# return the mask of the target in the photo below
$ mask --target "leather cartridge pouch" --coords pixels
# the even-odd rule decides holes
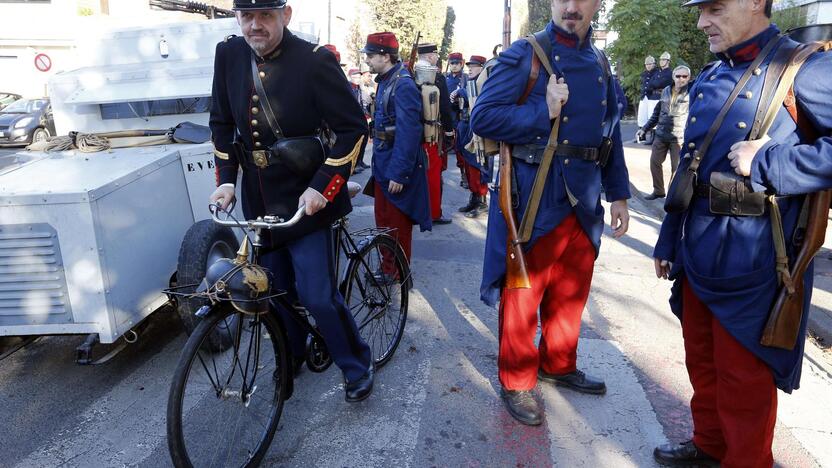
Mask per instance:
[[[664,206],[665,211],[669,213],[676,213],[684,211],[687,209],[693,197],[696,184],[698,179],[696,169],[687,168],[687,170],[675,172]]]
[[[608,164],[611,153],[612,147],[612,139],[603,136],[601,144],[599,147],[599,153],[598,164],[603,168]]]
[[[765,214],[766,204],[766,194],[762,192],[753,192],[752,188],[748,179],[729,172],[713,172],[710,177],[709,200],[710,212],[717,215],[738,216],[761,216]]]
[[[326,156],[322,140],[316,136],[306,136],[302,137],[289,137],[280,139],[270,147],[273,158],[282,163],[290,170],[301,178],[311,178],[317,171],[325,161]]]

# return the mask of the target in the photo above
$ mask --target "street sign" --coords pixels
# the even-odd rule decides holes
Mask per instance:
[[[51,59],[47,54],[41,53],[35,56],[34,62],[36,69],[42,72],[47,72],[51,69],[52,65]]]

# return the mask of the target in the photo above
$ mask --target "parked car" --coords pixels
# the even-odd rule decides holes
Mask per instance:
[[[41,99],[19,99],[0,110],[0,146],[24,146],[33,142],[42,141],[56,133],[49,99],[43,98]]]
[[[22,98],[20,95],[12,93],[0,92],[0,110],[12,103]]]

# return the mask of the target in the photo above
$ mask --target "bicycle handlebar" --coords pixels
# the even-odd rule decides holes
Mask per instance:
[[[279,229],[288,228],[296,225],[305,214],[305,205],[301,205],[293,216],[287,222],[277,216],[268,215],[254,220],[245,220],[240,222],[233,220],[224,220],[219,218],[220,206],[217,204],[212,204],[208,206],[214,222],[222,226],[235,227],[245,227],[252,230],[259,229]]]

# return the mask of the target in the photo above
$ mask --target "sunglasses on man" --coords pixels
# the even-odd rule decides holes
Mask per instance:
[[[675,78],[687,78],[690,76],[688,75],[675,75]]]

